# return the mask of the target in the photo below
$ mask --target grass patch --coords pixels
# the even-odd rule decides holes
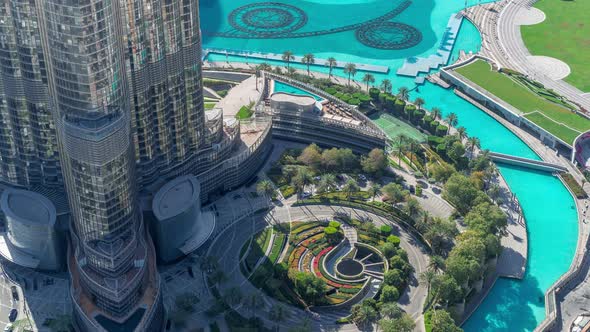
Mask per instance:
[[[456,69],[457,72],[476,84],[503,100],[524,113],[531,113],[537,111],[554,120],[581,132],[586,131],[590,129],[590,120],[573,112],[568,109],[553,103],[541,97],[509,77],[508,75],[493,71],[488,63],[482,60],[477,60],[471,64]],[[567,130],[560,130],[556,129],[557,124],[551,124],[546,121],[542,121],[539,117],[533,115],[534,120],[541,121],[539,125],[566,142],[572,145],[573,141],[570,128],[560,126]],[[547,129],[545,125],[549,126]]]
[[[251,117],[254,113],[253,106],[254,106],[254,102],[252,102],[248,105],[242,106],[236,115],[236,118],[240,120],[247,119]]]
[[[401,120],[391,115],[384,112],[378,112],[380,113],[375,113],[370,116],[370,119],[378,125],[386,134],[389,138],[394,138],[402,134],[407,136],[420,142],[425,142],[427,137],[428,136],[422,133],[412,126]]]
[[[204,107],[205,105],[205,110],[208,110],[213,109],[216,103],[212,102],[214,103],[210,102],[205,102]]]
[[[526,118],[536,124],[558,137],[566,142],[571,144],[574,140],[580,133],[553,121],[542,114],[537,112],[525,115]]]
[[[586,92],[590,91],[590,35],[590,24],[588,18],[590,11],[590,1],[584,0],[569,1],[555,0],[540,0],[534,6],[543,11],[546,15],[545,21],[539,24],[521,27],[521,32],[525,44],[532,54],[549,56],[560,59],[568,64],[573,72],[564,80]]]
[[[561,174],[562,179],[563,179],[569,188],[578,199],[582,199],[587,198],[587,195],[580,184],[576,181],[572,175],[568,173],[563,173],[565,174]]]

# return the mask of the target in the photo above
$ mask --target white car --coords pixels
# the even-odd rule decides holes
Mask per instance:
[[[9,323],[5,326],[4,331],[5,332],[12,332],[14,328],[13,324],[11,323]]]

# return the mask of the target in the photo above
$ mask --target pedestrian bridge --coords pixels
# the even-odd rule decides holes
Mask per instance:
[[[524,167],[532,169],[544,171],[549,172],[567,172],[567,168],[561,165],[532,159],[514,156],[495,152],[490,152],[490,158],[494,161],[512,165]]]

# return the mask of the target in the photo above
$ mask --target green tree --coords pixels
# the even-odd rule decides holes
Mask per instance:
[[[329,76],[331,79],[332,75],[333,69],[337,64],[337,60],[333,57],[329,57],[324,65],[329,66]]]
[[[398,166],[401,167],[401,157],[407,148],[407,142],[409,138],[403,134],[400,134],[394,139],[393,144],[394,149],[397,151],[398,159]]]
[[[445,247],[449,246],[458,232],[455,222],[451,220],[447,220],[437,217],[433,218],[427,226],[427,230],[423,231],[424,237],[431,245],[435,253],[441,253]]]
[[[434,296],[433,303],[441,303],[446,306],[450,303],[453,303],[460,299],[462,295],[462,291],[456,280],[451,276],[447,274],[438,274],[432,281],[431,286]]]
[[[436,276],[436,272],[432,269],[428,268],[430,269],[428,269],[420,274],[419,278],[420,282],[426,283],[427,287],[428,293],[430,293],[432,283]]]
[[[292,185],[296,190],[298,192],[298,196],[300,196],[308,185],[312,183],[312,177],[310,172],[305,168],[301,167],[291,181]]]
[[[384,303],[390,302],[394,302],[398,300],[400,295],[398,290],[395,286],[385,285],[384,285],[381,290],[380,301]]]
[[[386,285],[393,286],[397,288],[401,288],[402,287],[404,283],[404,279],[401,271],[400,271],[396,269],[391,269],[387,271],[386,271],[383,276],[384,284]]]
[[[398,98],[404,101],[407,101],[409,98],[409,89],[406,87],[400,87],[398,90],[398,95],[397,93]]]
[[[381,186],[377,183],[371,183],[373,184],[369,187],[368,192],[372,199],[373,202],[375,199],[375,197],[379,196],[381,193]]]
[[[421,205],[420,204],[415,198],[411,197],[411,198],[407,199],[406,203],[404,206],[404,212],[410,216],[411,218],[415,219],[419,217],[422,211]]]
[[[383,332],[413,332],[416,326],[415,322],[408,314],[404,313],[400,318],[394,319],[381,319],[378,324]]]
[[[351,310],[351,318],[354,323],[361,328],[365,328],[371,324],[377,319],[378,315],[376,309],[372,306],[364,302],[362,302],[353,306]]]
[[[464,221],[468,226],[469,228],[480,232],[484,234],[497,234],[502,231],[507,227],[507,219],[505,213],[497,206],[488,202],[483,202],[472,208],[465,216]]]
[[[410,167],[414,166],[413,165],[414,158],[415,154],[419,151],[420,147],[420,143],[414,139],[410,138],[406,140],[406,151],[410,153],[409,162],[410,160]]]
[[[393,302],[391,303],[382,303],[380,310],[381,317],[389,319],[397,319],[401,317],[404,312],[403,311],[399,306],[397,303]]]
[[[463,175],[455,172],[447,181],[444,186],[443,197],[455,207],[459,213],[466,214],[470,209],[470,208],[479,203],[487,200],[487,196],[477,188],[475,184],[470,179]]]
[[[288,50],[284,52],[283,52],[282,56],[282,60],[286,62],[288,70],[290,69],[290,62],[294,60],[295,60],[295,58],[294,53]]]
[[[441,118],[442,114],[441,110],[437,107],[433,107],[431,110],[431,115],[433,119],[433,120],[437,121],[436,120]]]
[[[259,292],[256,291],[246,296],[245,299],[244,303],[254,316],[256,316],[256,311],[264,306],[264,302],[262,296]]]
[[[461,141],[465,139],[467,136],[467,131],[465,127],[461,126],[460,126],[456,128],[458,136]]]
[[[183,310],[190,313],[195,311],[195,306],[199,301],[198,297],[194,294],[190,293],[185,293],[178,295],[175,299],[175,304],[178,309]]]
[[[447,153],[448,157],[452,159],[457,164],[458,164],[465,153],[465,148],[463,145],[460,141],[455,141],[447,151]]]
[[[307,73],[309,77],[310,75],[310,66],[315,63],[315,57],[313,54],[309,53],[307,54],[305,54],[302,58],[302,63],[306,65],[307,69]]]
[[[473,158],[474,154],[474,150],[476,149],[479,149],[481,147],[480,142],[480,140],[476,137],[469,137],[467,141],[467,146],[470,151],[470,154]]]
[[[290,317],[289,311],[285,308],[285,306],[279,303],[280,304],[273,305],[270,311],[269,312],[269,318],[270,320],[275,322],[275,331],[279,331],[280,324]]]
[[[333,191],[337,184],[336,177],[332,174],[327,174],[323,175],[317,188],[318,193],[323,193]]]
[[[351,80],[352,79],[350,78],[355,76],[357,72],[356,65],[353,63],[347,63],[344,68],[344,73],[348,75],[348,85],[350,85]]]
[[[404,201],[408,195],[409,194],[406,190],[405,191],[401,185],[394,183],[389,183],[382,187],[382,192],[385,196],[387,200],[391,202],[392,204],[396,204]]]
[[[373,75],[369,73],[366,73],[363,77],[362,81],[365,83],[366,83],[366,88],[368,92],[369,90],[369,84],[374,83],[375,81],[375,79]]]
[[[434,178],[437,182],[441,182],[443,183],[447,181],[456,171],[454,166],[445,162],[441,162],[439,163],[432,163],[428,164],[428,169],[430,177]]]
[[[361,189],[360,188],[356,180],[355,180],[351,178],[347,180],[342,189],[342,191],[346,193],[347,199],[350,200],[352,194],[357,192]]]
[[[374,148],[376,149],[371,150],[368,155],[361,160],[361,164],[363,171],[374,176],[379,177],[384,173],[388,166],[388,162],[387,157],[382,149]]]
[[[263,180],[258,182],[256,187],[257,193],[270,199],[271,199],[273,194],[275,193],[275,189],[273,184],[271,181],[267,180]]]
[[[399,247],[394,244],[389,242],[386,242],[382,244],[380,248],[384,256],[388,259],[396,255]]]
[[[433,310],[432,314],[431,319],[432,332],[462,332],[463,330],[457,326],[448,311],[442,310]]]
[[[231,287],[225,292],[224,297],[224,302],[231,306],[235,306],[240,304],[242,302],[243,296],[243,295],[239,287]]]
[[[447,136],[451,127],[455,127],[458,123],[458,118],[456,114],[452,112],[446,116],[446,120],[450,127],[449,128],[447,131]]]
[[[317,170],[321,165],[321,160],[322,156],[321,153],[321,149],[315,144],[311,144],[305,148],[298,157],[297,160],[305,165]]]
[[[424,99],[423,99],[419,97],[415,99],[414,103],[418,109],[422,109],[422,107],[425,103]]]
[[[381,86],[382,91],[383,91],[386,93],[391,93],[392,89],[392,82],[388,79],[384,79],[381,83],[380,88]]]
[[[295,280],[294,282],[296,291],[307,304],[313,304],[319,302],[323,297],[325,292],[326,286],[325,281],[308,272],[297,272],[295,276]]]

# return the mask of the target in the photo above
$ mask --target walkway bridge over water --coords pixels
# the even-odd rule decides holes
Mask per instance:
[[[568,171],[566,167],[558,164],[526,158],[509,155],[495,152],[490,152],[490,158],[494,161],[517,166],[538,170],[549,172],[566,172]]]

